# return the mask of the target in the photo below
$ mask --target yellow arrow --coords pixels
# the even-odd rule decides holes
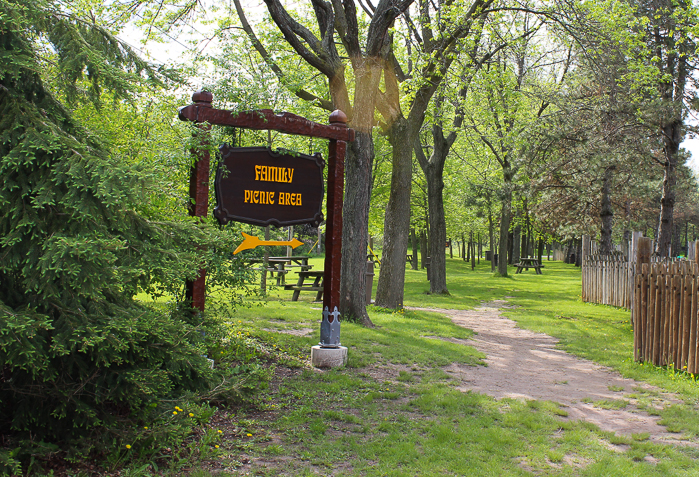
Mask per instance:
[[[239,245],[233,253],[234,255],[244,250],[253,249],[259,246],[268,245],[275,246],[281,246],[286,245],[296,248],[304,243],[295,238],[289,241],[268,241],[262,240],[255,236],[252,236],[243,232],[241,232],[244,237],[244,241]]]

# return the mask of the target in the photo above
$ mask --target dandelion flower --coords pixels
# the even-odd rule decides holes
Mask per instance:
[[[148,430],[148,427],[146,426],[143,428],[146,430]]]
[[[173,411],[173,415],[177,415],[179,413],[177,411]]]
[[[252,434],[251,433],[247,433],[248,438],[249,437],[252,437]]]
[[[215,445],[215,449],[216,447],[218,450],[219,446],[220,445]]]
[[[126,449],[130,449],[131,447],[131,445],[127,444],[125,445]]]
[[[194,417],[194,414],[190,412],[189,415],[189,417]]]
[[[222,431],[220,430],[216,431],[220,434],[222,434]]]

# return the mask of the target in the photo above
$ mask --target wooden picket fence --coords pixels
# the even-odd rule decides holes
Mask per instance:
[[[632,305],[634,292],[633,282],[635,263],[628,261],[623,254],[616,252],[611,254],[594,254],[588,255],[583,259],[582,278],[582,302],[588,302],[623,307],[630,309]]]
[[[678,369],[693,373],[699,373],[698,311],[699,275],[699,263],[685,260],[676,262],[659,262],[638,264],[639,271],[634,278],[635,299],[632,314],[634,329],[634,358],[638,361],[650,362],[659,366],[671,365]]]

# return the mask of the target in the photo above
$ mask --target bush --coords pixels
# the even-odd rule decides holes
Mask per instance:
[[[45,86],[37,72],[41,69],[27,31],[46,27],[59,59],[81,63],[74,71],[95,71],[90,62],[104,69],[126,60],[116,53],[100,56],[100,50],[69,53],[67,47],[87,48],[83,43],[67,41],[82,36],[92,40],[77,22],[42,11],[31,1],[26,8],[9,1],[0,5],[0,174],[3,179],[0,189],[0,364],[0,438],[24,445],[25,450],[38,443],[58,442],[70,445],[73,439],[96,436],[131,420],[143,419],[145,410],[157,409],[159,401],[193,393],[209,393],[217,385],[217,394],[235,397],[238,379],[229,372],[212,370],[206,357],[206,336],[218,336],[217,324],[181,303],[168,309],[147,306],[132,299],[139,290],[167,290],[181,293],[184,278],[194,278],[202,266],[210,267],[212,282],[232,288],[240,283],[242,272],[228,260],[232,237],[224,231],[193,220],[167,221],[139,215],[139,194],[147,185],[137,169],[120,164],[100,141],[80,126]],[[7,473],[13,472],[22,450],[0,452],[0,464]],[[98,440],[83,441],[88,448]]]

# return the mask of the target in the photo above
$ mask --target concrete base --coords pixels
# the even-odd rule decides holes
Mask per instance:
[[[312,347],[311,354],[311,359],[313,367],[326,368],[330,368],[343,366],[347,364],[348,356],[348,349],[343,346],[336,348],[324,348],[318,345]]]

